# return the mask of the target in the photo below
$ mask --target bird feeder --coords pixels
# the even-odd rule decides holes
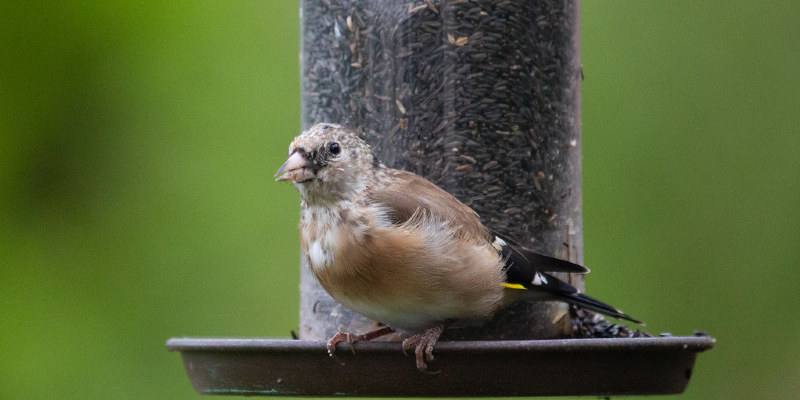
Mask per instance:
[[[578,0],[408,0],[301,0],[302,129],[319,122],[339,123],[360,133],[385,165],[414,172],[435,183],[478,212],[483,223],[538,252],[582,264],[580,88],[581,84],[579,4]],[[301,292],[299,340],[245,339],[170,339],[168,348],[182,352],[189,376],[198,392],[213,394],[330,396],[529,396],[681,393],[688,383],[697,353],[713,347],[714,340],[708,336],[640,338],[623,327],[613,329],[613,338],[571,338],[596,334],[578,331],[589,321],[564,304],[549,302],[521,302],[501,311],[484,327],[446,331],[435,349],[436,361],[431,365],[441,373],[431,376],[417,372],[412,359],[403,356],[398,342],[356,343],[354,356],[339,345],[343,366],[329,359],[323,343],[338,331],[361,333],[376,329],[377,324],[343,307],[326,294],[305,265],[301,265]],[[560,277],[583,290],[582,275]]]

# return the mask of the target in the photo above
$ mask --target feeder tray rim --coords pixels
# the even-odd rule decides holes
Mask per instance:
[[[644,337],[634,338],[584,338],[474,341],[441,341],[436,344],[436,352],[446,353],[462,351],[474,352],[511,350],[516,351],[572,351],[581,350],[614,351],[618,349],[679,349],[695,351],[702,351],[712,348],[716,340],[711,336],[693,336]],[[266,338],[211,338],[184,337],[182,338],[170,338],[166,344],[168,350],[181,352],[192,351],[311,351],[326,350],[326,340],[305,340]],[[355,342],[354,349],[373,352],[398,351],[398,341]],[[347,344],[339,343],[337,350],[347,350]]]
[[[412,357],[403,356],[398,341],[356,342],[353,355],[345,343],[340,343],[336,354],[342,366],[327,356],[326,341],[264,338],[171,338],[166,342],[168,350],[181,352],[185,369],[195,390],[203,394],[279,396],[396,397],[490,397],[672,394],[684,392],[693,373],[697,354],[713,347],[716,339],[705,335],[632,338],[597,338],[485,341],[444,341],[437,343],[432,369],[442,372],[433,376],[416,371]]]

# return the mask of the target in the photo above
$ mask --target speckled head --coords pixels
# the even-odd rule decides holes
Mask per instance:
[[[289,157],[276,174],[278,181],[292,181],[298,189],[303,200],[309,203],[336,201],[356,192],[363,190],[369,180],[374,177],[374,157],[370,148],[356,133],[339,125],[327,123],[321,123],[313,126],[294,139],[289,146]]]

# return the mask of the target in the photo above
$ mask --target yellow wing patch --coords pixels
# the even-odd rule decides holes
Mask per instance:
[[[507,283],[503,283],[502,286],[506,288],[513,289],[517,289],[526,290],[526,289],[523,285],[519,284]]]

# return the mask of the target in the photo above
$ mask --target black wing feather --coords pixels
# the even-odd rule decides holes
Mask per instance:
[[[536,271],[560,272],[584,274],[590,272],[588,268],[571,262],[540,254],[524,247],[508,237],[493,231],[491,232],[495,237],[495,244],[502,256],[510,262],[508,273],[515,276],[519,276],[523,280],[532,280]],[[521,282],[511,282],[514,283],[523,283]]]
[[[622,311],[606,303],[594,298],[581,293],[573,286],[547,273],[540,273],[540,282],[543,277],[547,284],[537,285],[532,284],[525,287],[531,290],[545,290],[552,293],[556,299],[593,311],[620,319],[624,319],[644,326],[642,322],[629,316]]]
[[[522,284],[525,288],[540,295],[547,294],[555,299],[589,310],[620,319],[624,319],[644,326],[644,323],[626,314],[622,311],[610,305],[599,300],[581,293],[573,286],[565,282],[550,274],[542,272],[537,274],[536,278],[531,282],[527,284]]]
[[[620,310],[601,301],[581,293],[573,286],[544,271],[554,272],[585,273],[590,272],[587,268],[570,262],[539,254],[527,249],[505,236],[492,232],[495,236],[494,245],[505,262],[506,282],[512,284],[518,284],[533,293],[561,301],[616,318],[625,319],[638,324],[644,325],[642,322],[629,316]]]

